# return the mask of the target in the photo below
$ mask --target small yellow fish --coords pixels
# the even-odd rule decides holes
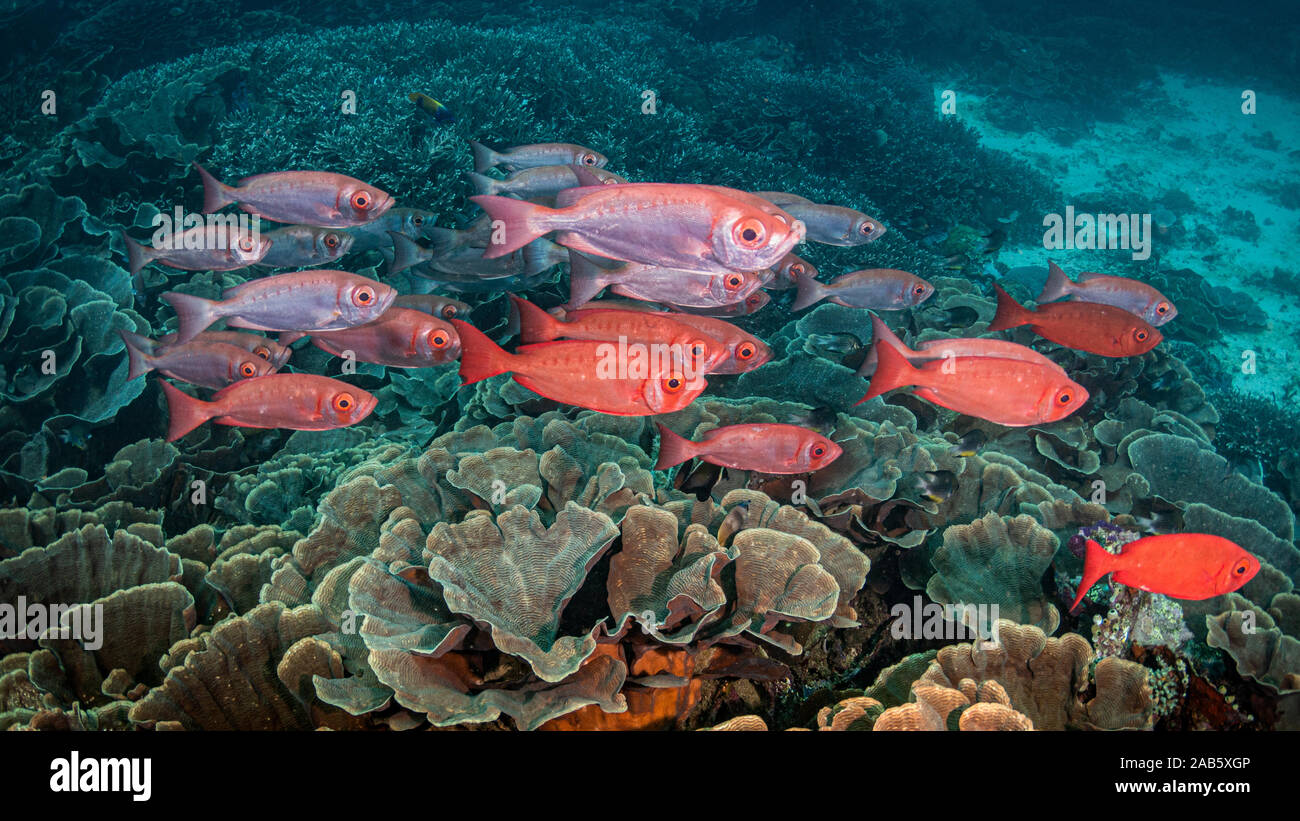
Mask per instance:
[[[425,94],[419,92],[415,92],[408,95],[408,99],[417,105],[420,109],[433,116],[437,121],[447,123],[454,122],[456,118],[447,107],[440,102]]]

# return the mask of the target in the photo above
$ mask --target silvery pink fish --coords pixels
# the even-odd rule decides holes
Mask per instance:
[[[578,308],[590,301],[605,287],[622,296],[645,301],[668,302],[680,306],[714,308],[740,302],[758,290],[762,282],[754,272],[730,271],[721,273],[676,269],[636,263],[625,263],[613,269],[605,269],[576,251],[570,254],[570,299],[566,307]]]
[[[885,226],[878,220],[862,212],[846,207],[817,203],[793,194],[765,191],[756,195],[772,202],[805,224],[808,241],[839,246],[855,246],[870,243],[881,237],[886,231]]]
[[[468,316],[470,309],[468,304],[448,297],[432,294],[405,294],[397,296],[394,301],[392,307],[408,308],[418,310],[445,319]]]
[[[415,268],[424,268],[429,270],[414,270],[416,274],[440,280],[445,275],[478,279],[492,279],[513,276],[532,276],[568,260],[568,251],[544,239],[537,239],[512,254],[496,258],[485,258],[480,249],[462,245],[450,248],[437,246],[427,247],[404,235],[393,232],[392,237],[394,253],[389,268],[391,274]]]
[[[654,470],[664,470],[694,458],[715,465],[776,475],[802,474],[818,470],[835,461],[842,453],[842,447],[815,431],[792,425],[776,423],[749,423],[717,427],[703,434],[698,443],[678,435],[662,423],[656,423],[660,434],[659,454]]]
[[[482,173],[491,168],[500,166],[508,171],[516,171],[527,168],[552,165],[577,165],[595,168],[604,168],[608,159],[598,152],[576,144],[560,143],[530,144],[497,151],[477,141],[469,140],[474,158],[475,172]]]
[[[772,281],[764,286],[775,290],[783,290],[796,287],[798,276],[805,273],[815,279],[820,276],[820,271],[809,262],[792,253],[781,259],[772,269],[774,276]]]
[[[456,331],[445,321],[423,311],[391,306],[377,321],[341,330],[304,333],[295,332],[282,335],[281,340],[288,344],[303,336],[309,336],[316,347],[337,356],[346,356],[349,350],[357,361],[389,366],[415,368],[430,367],[455,361],[460,354],[460,342]]]
[[[337,330],[375,320],[389,307],[396,296],[395,290],[384,284],[347,272],[325,269],[281,274],[249,281],[226,291],[220,302],[178,292],[168,292],[161,296],[175,309],[179,322],[176,343],[188,342],[218,319],[225,318],[228,326],[260,330],[283,331]]]
[[[1130,278],[1086,272],[1080,274],[1078,283],[1071,282],[1065,273],[1056,263],[1049,261],[1049,275],[1042,292],[1037,299],[1039,305],[1071,296],[1080,301],[1106,304],[1123,309],[1137,315],[1157,328],[1175,317],[1178,313],[1175,305],[1158,290],[1147,284]]]
[[[181,345],[156,346],[153,340],[137,334],[118,331],[127,348],[129,363],[128,379],[134,379],[154,370],[182,381],[208,388],[219,389],[238,381],[272,373],[277,369],[271,362],[244,349],[227,343],[197,340]]]
[[[667,268],[722,273],[762,270],[775,264],[803,239],[803,225],[769,202],[737,190],[707,185],[655,183],[631,183],[565,189],[556,195],[556,209],[509,198],[486,195],[471,197],[492,219],[504,222],[502,242],[489,244],[485,257],[502,256],[549,232],[556,231],[555,241],[569,248],[607,258]]]
[[[739,302],[713,307],[703,307],[665,303],[669,307],[678,311],[713,317],[725,317],[746,316],[756,312],[768,304],[771,298],[764,290],[757,290]]]
[[[269,235],[242,229],[237,225],[199,225],[169,236],[162,247],[145,247],[125,234],[120,234],[126,245],[131,275],[136,276],[148,264],[155,261],[176,269],[224,271],[241,269],[262,261],[272,247]]]
[[[825,299],[842,306],[879,310],[896,310],[914,306],[923,302],[933,294],[935,288],[927,281],[908,272],[892,269],[865,269],[846,274],[826,284],[820,283],[806,272],[797,276],[798,292],[791,310],[799,311]]]
[[[473,187],[476,194],[517,196],[522,199],[532,199],[555,196],[560,190],[593,184],[587,180],[592,177],[597,184],[620,184],[628,182],[623,177],[603,169],[572,165],[548,165],[521,169],[500,180],[475,172],[465,172],[464,177]]]
[[[915,350],[908,347],[884,322],[879,316],[872,315],[873,343],[878,342],[892,347],[912,365],[918,367],[927,362],[961,356],[1013,359],[1036,364],[1055,371],[1062,377],[1068,376],[1062,367],[1047,357],[1029,347],[1001,339],[983,338],[947,338],[933,339],[921,342]],[[874,373],[877,362],[877,347],[873,344],[868,355],[857,372],[858,376],[869,377]]]
[[[271,242],[271,248],[260,261],[261,265],[275,267],[306,267],[335,261],[348,253],[354,244],[355,238],[342,230],[303,225],[292,225],[271,231],[265,235]]]
[[[351,177],[331,172],[309,171],[283,171],[251,176],[243,179],[235,186],[226,185],[218,180],[195,162],[204,184],[204,212],[212,213],[233,202],[246,212],[279,222],[333,228],[344,228],[372,221],[393,206],[392,196],[378,188]]]
[[[237,382],[218,392],[207,402],[194,398],[168,382],[161,382],[168,403],[170,419],[167,441],[175,441],[205,422],[212,419],[217,424],[255,428],[284,428],[298,430],[327,430],[349,426],[367,418],[377,403],[377,398],[365,391],[329,377],[295,373],[291,374],[273,374]]]

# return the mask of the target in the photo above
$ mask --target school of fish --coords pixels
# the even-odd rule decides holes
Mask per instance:
[[[605,169],[605,155],[577,144],[551,143],[496,149],[471,141],[474,170],[464,174],[482,216],[462,228],[438,227],[436,213],[396,205],[392,195],[360,179],[324,171],[272,171],[227,184],[196,163],[204,188],[205,214],[231,206],[280,226],[260,236],[237,228],[186,228],[152,249],[124,235],[132,275],[154,262],[179,270],[248,270],[252,278],[212,300],[174,289],[162,295],[178,316],[176,333],[155,340],[123,331],[133,379],[150,371],[215,393],[205,400],[164,380],[171,442],[209,421],[242,427],[322,430],[355,425],[373,412],[376,397],[339,379],[307,373],[281,372],[300,338],[335,356],[392,367],[419,368],[458,362],[463,386],[506,372],[525,388],[555,401],[611,415],[652,416],[681,410],[704,392],[708,376],[743,374],[772,360],[769,347],[725,318],[752,314],[770,303],[769,290],[798,289],[791,310],[802,311],[824,300],[863,311],[873,341],[858,374],[871,382],[860,403],[902,388],[927,402],[1001,426],[1020,427],[1058,422],[1082,408],[1090,396],[1061,366],[1031,347],[990,337],[929,339],[910,348],[875,312],[913,309],[934,295],[934,285],[907,271],[875,268],[851,271],[829,281],[793,250],[804,241],[851,247],[874,242],[887,232],[884,223],[869,214],[785,192],[749,192],[706,184],[633,182]],[[1034,308],[1027,308],[996,284],[997,312],[987,332],[1024,327],[1058,345],[1106,357],[1140,356],[1162,342],[1159,327],[1178,315],[1173,303],[1145,282],[1085,272],[1075,282],[1054,262]],[[1101,577],[1181,598],[1205,598],[1239,588],[1258,571],[1259,562],[1228,540],[1201,534],[1171,534],[1140,539],[1114,557],[1090,541],[1077,604]],[[793,424],[745,424],[716,428],[693,442],[659,423],[658,471],[688,462],[773,475],[810,474],[842,456],[842,447],[818,430]],[[519,344],[509,351],[468,322],[470,305],[435,291],[508,294]],[[405,273],[415,294],[335,267],[350,254],[378,250],[392,273]],[[569,267],[569,302],[548,311],[512,293],[540,282],[560,263]],[[946,498],[956,478],[943,471],[918,477],[918,486],[928,498]],[[415,92],[409,100],[438,121],[455,119],[443,104]],[[972,429],[951,452],[968,456],[983,446],[985,434]],[[260,268],[295,270],[258,277]]]

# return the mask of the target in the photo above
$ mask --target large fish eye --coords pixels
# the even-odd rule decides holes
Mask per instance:
[[[250,252],[254,250],[255,245],[251,237],[246,235],[241,237],[238,243],[239,249],[246,252]]]
[[[422,226],[424,220],[422,216],[412,216],[412,222],[414,226]]]
[[[685,386],[685,382],[681,377],[673,376],[663,380],[663,387],[666,392],[671,394],[675,394],[681,391]]]
[[[340,242],[338,235],[331,233],[327,233],[324,239],[324,244],[331,249],[336,248]]]
[[[368,191],[360,190],[354,193],[351,198],[351,204],[355,209],[365,211],[372,205],[372,199]]]
[[[1233,573],[1238,576],[1246,574],[1250,568],[1250,564],[1249,560],[1243,559],[1233,568]]]
[[[761,292],[757,292],[746,298],[745,303],[746,307],[755,308],[760,307],[764,302],[764,294]]]
[[[1156,307],[1156,313],[1162,316],[1169,313],[1171,306],[1166,302],[1160,302]]]
[[[744,283],[744,278],[739,274],[734,273],[725,275],[723,282],[725,288],[731,291],[738,290]]]
[[[757,348],[751,343],[745,342],[736,349],[736,357],[741,360],[747,360],[753,358],[757,352]]]
[[[350,393],[342,392],[333,397],[331,404],[334,410],[341,413],[350,411],[355,405],[355,399]]]
[[[251,352],[255,355],[265,360],[271,360],[271,351],[267,346],[259,345]]]
[[[1073,398],[1073,395],[1071,391],[1067,389],[1058,394],[1056,400],[1059,405],[1064,406],[1069,405]]]
[[[766,228],[761,220],[754,218],[746,218],[738,222],[733,231],[734,238],[742,245],[748,248],[757,248],[762,246],[766,240]]]
[[[1136,340],[1139,342],[1144,342],[1148,339],[1149,335],[1147,331],[1140,328],[1136,330],[1134,335]]]
[[[813,447],[812,451],[812,455],[819,458],[825,455],[827,451],[824,445],[819,443]]]
[[[353,300],[356,305],[360,307],[368,307],[375,303],[376,296],[373,288],[369,286],[361,286],[354,291]]]
[[[919,296],[926,294],[926,286],[922,284],[917,284],[913,289],[913,293]]]
[[[869,235],[876,230],[876,225],[870,221],[863,221],[860,226],[860,233],[863,235]]]
[[[450,343],[450,336],[444,329],[433,329],[428,335],[429,344],[435,349],[440,350],[447,347]]]
[[[584,153],[581,157],[581,163],[588,166],[594,166],[596,163],[596,157],[589,153]]]
[[[253,362],[245,361],[239,366],[239,374],[244,378],[250,378],[257,375],[257,368]]]
[[[691,343],[690,349],[691,355],[697,359],[701,359],[705,357],[707,353],[707,347],[703,342],[698,341]]]
[[[453,305],[446,305],[441,311],[442,316],[445,318],[451,318],[456,316],[458,312],[456,307]]]
[[[800,275],[806,272],[805,266],[801,263],[796,263],[791,265],[788,272],[792,275]]]

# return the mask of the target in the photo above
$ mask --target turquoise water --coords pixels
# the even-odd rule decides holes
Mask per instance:
[[[1300,724],[1300,554],[1294,542],[1300,479],[1293,335],[1300,295],[1290,253],[1300,222],[1296,29],[1276,9],[1225,16],[1213,4],[1102,5],[1045,19],[1014,4],[840,4],[812,12],[771,2],[616,4],[230,4],[30,7],[6,12],[8,122],[0,141],[0,497],[0,727],[136,729],[676,728],[721,726],[971,729],[1296,729]],[[464,358],[422,368],[376,363],[313,340],[266,332],[294,349],[277,374],[326,376],[375,405],[363,419],[321,431],[205,422],[168,442],[177,413],[157,371],[133,379],[121,331],[156,339],[179,329],[169,292],[217,300],[225,290],[300,267],[131,267],[124,237],[155,246],[158,217],[203,212],[198,163],[227,184],[253,175],[305,169],[347,175],[422,216],[394,226],[437,260],[450,233],[478,227],[470,139],[498,148],[571,142],[607,157],[603,170],[635,183],[698,184],[793,195],[867,214],[885,233],[856,246],[804,241],[793,250],[828,283],[859,269],[905,270],[934,288],[922,302],[876,312],[912,348],[954,338],[1014,341],[1058,365],[1078,402],[1068,415],[1023,423],[904,387],[855,405],[876,383],[858,375],[874,341],[869,310],[826,300],[795,310],[796,289],[765,283],[766,304],[725,320],[770,348],[770,362],[713,375],[692,402],[620,416],[585,391],[530,390],[505,372],[462,387]],[[552,310],[572,299],[566,237],[551,231],[541,267],[488,277],[476,252],[441,267],[394,271],[391,237],[377,230],[315,268],[346,271],[403,295],[435,294],[454,301],[455,315],[512,352],[520,345],[507,291]],[[1074,281],[1089,271],[1153,287],[1178,308],[1151,349],[1116,357],[1083,350],[1109,333],[1096,316],[1078,322],[1087,345],[1023,327],[994,331],[995,285],[1034,306],[1052,260]],[[692,463],[659,471],[660,424],[695,442],[718,426],[792,424],[843,449],[830,465],[798,471]],[[1073,614],[1088,537],[1110,550],[1157,533],[1225,538],[1252,561],[1249,582],[1175,588],[1178,573],[1219,569],[1205,541],[1160,548],[1150,575],[1100,579]],[[1000,400],[1023,413],[1029,391],[1002,370]],[[238,409],[282,402],[286,390],[250,390]],[[234,660],[243,672],[233,689],[217,680]]]

